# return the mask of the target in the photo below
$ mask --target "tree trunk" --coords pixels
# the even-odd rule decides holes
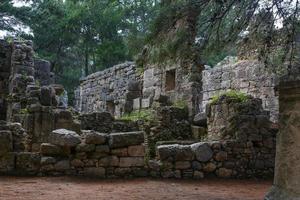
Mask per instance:
[[[88,70],[89,64],[89,56],[88,47],[86,47],[85,54],[85,76],[88,76],[89,72],[89,68]]]

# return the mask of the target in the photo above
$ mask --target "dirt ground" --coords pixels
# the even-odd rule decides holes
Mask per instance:
[[[196,181],[190,180],[169,180],[147,179],[112,180],[102,180],[86,179],[71,177],[0,177],[0,200],[162,200],[233,200],[262,200],[265,194],[271,185],[271,181],[239,180],[200,180]]]

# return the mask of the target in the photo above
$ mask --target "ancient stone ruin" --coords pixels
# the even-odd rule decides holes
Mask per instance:
[[[100,177],[142,177],[147,176],[169,178],[201,178],[215,176],[223,178],[272,177],[274,170],[276,126],[278,111],[277,98],[273,91],[275,82],[272,77],[266,75],[258,61],[232,61],[223,63],[213,69],[206,69],[195,78],[195,69],[186,70],[178,66],[159,68],[148,66],[142,74],[133,62],[127,62],[88,76],[82,80],[75,97],[75,110],[67,106],[64,87],[54,83],[54,75],[50,70],[50,63],[34,57],[31,41],[14,41],[9,43],[1,39],[0,46],[1,94],[0,109],[1,113],[0,134],[0,174],[33,175],[74,175]],[[227,95],[225,91],[235,89],[244,92],[243,98]],[[138,115],[137,119],[132,119],[129,113]],[[264,80],[264,86],[257,83]]]

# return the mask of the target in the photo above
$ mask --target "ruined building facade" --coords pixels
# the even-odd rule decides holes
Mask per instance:
[[[270,120],[277,123],[279,109],[278,102],[278,98],[275,93],[276,76],[265,68],[263,64],[256,60],[239,60],[234,57],[228,57],[213,68],[207,67],[205,70],[196,72],[188,71],[184,68],[180,66],[161,68],[152,65],[141,74],[136,66],[132,63],[126,63],[118,65],[106,70],[92,74],[82,80],[80,86],[76,91],[76,103],[75,107],[81,112],[109,111],[115,116],[120,116],[125,113],[134,110],[150,108],[154,103],[164,100],[170,104],[176,104],[177,101],[182,101],[188,106],[191,115],[195,115],[206,110],[206,106],[213,98],[226,92],[232,90],[241,92],[262,100],[262,105],[265,110],[270,112]],[[197,75],[197,79],[191,79]]]

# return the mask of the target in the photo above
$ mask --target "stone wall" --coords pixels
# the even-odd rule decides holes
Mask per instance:
[[[86,130],[92,130],[97,131],[103,133],[127,132],[135,131],[139,130],[139,127],[137,122],[132,121],[128,120],[124,120],[118,119],[119,120],[114,119],[110,113],[108,112],[93,112],[95,113],[81,114],[79,118],[81,122],[81,129]]]
[[[235,178],[252,178],[250,177],[264,178],[273,177],[274,169],[274,153],[272,153],[272,146],[267,148],[255,146],[255,144],[251,142],[241,142],[234,140],[227,140],[225,141],[219,141],[195,143],[190,145],[182,145],[178,144],[168,145],[162,145],[157,148],[158,161],[151,161],[149,166],[153,169],[153,173],[166,178],[191,178],[200,179],[206,177]]]
[[[219,140],[217,141],[232,139],[242,141],[252,141],[261,142],[266,141],[273,137],[274,140],[275,135],[272,135],[272,124],[269,119],[269,112],[263,110],[262,105],[262,100],[254,98],[250,96],[245,100],[237,99],[224,95],[219,97],[219,101],[209,104],[207,108],[208,114],[207,118],[208,130],[207,139],[212,141],[213,140]]]
[[[40,151],[35,153],[27,152],[14,152],[12,145],[12,136],[10,132],[0,132],[0,139],[2,147],[0,153],[0,174],[31,175],[79,175],[95,177],[117,177],[146,176],[147,172],[144,166],[144,132],[115,133],[110,135],[92,131],[84,131],[81,137],[75,132],[64,129],[59,129],[53,131],[50,135],[49,143],[41,143]]]
[[[6,120],[7,106],[7,101],[6,99],[9,93],[9,85],[8,87],[10,73],[11,67],[11,47],[8,42],[7,42],[4,40],[0,40],[0,119],[2,120]]]
[[[225,178],[235,177],[235,178],[258,177],[272,177],[274,172],[275,144],[276,129],[271,128],[267,112],[263,111],[261,104],[261,100],[250,98],[245,102],[239,102],[235,99],[232,99],[222,96],[215,104],[211,104],[208,109],[208,132],[206,138],[207,142],[203,142],[186,145],[175,144],[167,145],[161,145],[157,147],[157,160],[150,162],[150,167],[163,177],[188,178],[202,178],[205,176],[215,176]],[[230,107],[230,112],[227,111]]]
[[[192,116],[199,112],[199,105],[201,102],[202,97],[201,88],[201,69],[199,68],[189,66],[177,65],[150,66],[144,71],[143,80],[143,97],[141,101],[142,108],[146,108],[151,106],[155,102],[160,100],[161,96],[168,97],[168,101],[172,104],[179,102],[179,101],[185,103],[189,110],[189,115]]]
[[[53,84],[53,75],[50,71],[50,62],[34,58],[34,53],[32,43],[31,41],[24,41],[14,40],[9,43],[3,40],[0,40],[0,51],[1,53],[0,64],[1,62],[0,71],[2,71],[1,86],[4,89],[0,91],[0,96],[2,99],[2,103],[0,107],[1,120],[5,120],[9,123],[19,122],[25,130],[26,136],[26,150],[31,151],[37,151],[41,143],[47,141],[49,133],[53,130],[59,128],[67,128],[73,130],[80,131],[80,124],[74,120],[69,110],[62,105],[60,97],[64,90],[62,86]]]
[[[127,63],[120,64],[108,69],[103,71],[97,72],[88,76],[82,80],[79,89],[75,93],[75,103],[77,110],[83,113],[87,113],[104,111],[108,111],[114,116],[120,116],[125,112],[131,111],[133,107],[133,99],[137,98],[141,96],[141,84],[139,81],[139,76],[136,70],[134,63],[130,62],[125,62]]]
[[[39,152],[33,152],[15,151],[13,145],[12,134],[8,131],[0,131],[1,150],[0,153],[0,173],[5,175],[9,174],[20,175],[78,175],[104,178],[125,177],[144,177],[181,178],[191,178],[198,179],[215,176],[223,178],[238,178],[255,177],[264,178],[272,176],[274,164],[270,155],[265,148],[256,146],[251,142],[243,143],[232,140],[222,141],[194,143],[190,145],[161,145],[157,147],[157,160],[148,160],[145,153],[144,140],[144,132],[141,131],[106,134],[84,129],[81,136],[75,132],[64,129],[59,129],[52,132],[48,143],[42,143]]]
[[[278,115],[279,111],[278,98],[275,93],[274,89],[276,81],[276,76],[267,71],[263,64],[258,61],[254,60],[244,60],[238,61],[237,59],[229,57],[219,64],[213,68],[202,71],[203,88],[203,92],[202,111],[204,111],[207,104],[215,95],[219,95],[229,90],[236,90],[250,95],[256,98],[262,99],[263,107],[265,110],[270,111],[270,117],[271,121],[276,122],[278,121]]]

